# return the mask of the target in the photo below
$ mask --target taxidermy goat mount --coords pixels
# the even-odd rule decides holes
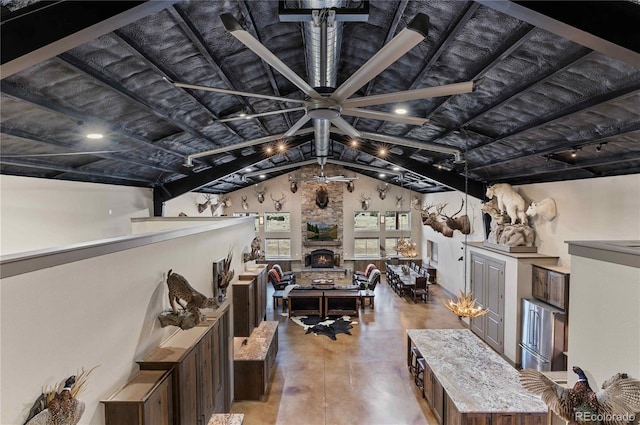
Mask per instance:
[[[163,311],[158,317],[162,327],[171,325],[178,326],[183,330],[190,329],[207,318],[201,313],[200,308],[218,308],[217,304],[214,298],[208,298],[204,295],[193,288],[183,276],[177,273],[173,273],[170,268],[166,280],[169,292],[169,300],[171,307],[171,311]],[[181,314],[175,304],[176,302],[183,310]],[[186,305],[180,301],[185,300]]]
[[[552,213],[555,218],[555,202],[550,199],[541,200],[539,213],[535,203],[525,211],[525,200],[508,184],[497,184],[487,188],[486,195],[490,200],[482,204],[482,211],[492,217],[490,233],[487,238],[487,243],[510,247],[524,247],[531,248],[526,252],[535,252],[535,230],[529,225],[527,217],[538,214],[549,217]]]

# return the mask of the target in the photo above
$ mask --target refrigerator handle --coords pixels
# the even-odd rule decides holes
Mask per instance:
[[[533,315],[534,311],[530,309],[529,312],[529,322],[527,340],[528,345],[532,346],[533,342],[533,329],[535,325],[534,323],[534,319]]]
[[[540,314],[536,311],[534,311],[534,342],[533,346],[537,348],[539,348],[540,342]]]
[[[549,363],[549,360],[543,357],[536,352],[530,349],[522,344],[519,344],[520,347],[525,350],[532,356],[538,360],[544,363]]]

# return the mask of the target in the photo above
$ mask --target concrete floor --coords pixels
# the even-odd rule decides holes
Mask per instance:
[[[271,290],[268,295],[267,320],[279,320],[279,352],[265,401],[239,401],[232,404],[232,413],[245,413],[244,425],[274,424],[283,425],[382,425],[437,424],[427,404],[414,384],[406,364],[407,337],[405,329],[420,328],[461,328],[465,325],[441,303],[451,296],[435,284],[431,289],[431,297],[426,305],[420,302],[416,304],[407,296],[402,298],[395,294],[385,282],[376,287],[375,311],[368,307],[355,319],[358,323],[351,331],[352,335],[338,334],[336,342],[325,336],[306,335],[304,329],[281,315],[282,309],[274,311],[271,304]]]

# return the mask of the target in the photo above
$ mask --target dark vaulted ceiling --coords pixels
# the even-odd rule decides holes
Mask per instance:
[[[295,172],[295,167],[320,156],[311,120],[292,137],[281,137],[306,114],[297,103],[178,87],[170,81],[305,101],[305,93],[226,30],[219,15],[231,14],[244,29],[307,83],[317,57],[310,57],[306,19],[282,19],[285,14],[297,16],[328,5],[336,7],[342,38],[335,43],[336,57],[328,66],[336,82],[322,93],[330,94],[421,13],[429,18],[428,36],[350,96],[356,98],[471,81],[479,84],[473,92],[403,102],[411,116],[428,119],[422,126],[381,120],[376,116],[341,116],[361,137],[353,137],[332,126],[326,151],[321,157],[378,179],[378,171],[400,167],[403,186],[422,193],[459,189],[480,196],[486,183],[505,182],[514,185],[638,173],[640,166],[640,5],[635,2],[385,1],[250,1],[246,0],[162,2],[25,2],[2,0],[1,124],[0,166],[2,174],[147,187],[153,188],[157,204],[192,190],[222,194],[256,183],[255,173],[247,175],[246,167],[274,176]],[[364,108],[388,117],[398,105],[391,103]],[[105,138],[91,141],[85,137],[88,132],[102,132]],[[240,113],[260,116],[237,120]],[[277,144],[285,142],[286,151],[277,151]],[[285,109],[290,112],[259,115]]]

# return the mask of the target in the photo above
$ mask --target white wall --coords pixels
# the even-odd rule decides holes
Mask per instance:
[[[248,245],[253,237],[253,224],[245,220],[230,220],[236,223],[220,229],[208,231],[44,269],[7,278],[1,280],[0,317],[1,391],[0,424],[22,424],[29,409],[44,386],[56,384],[83,368],[100,365],[89,378],[86,391],[81,398],[86,404],[86,410],[80,424],[104,425],[104,407],[98,402],[107,398],[128,380],[137,367],[135,361],[143,358],[176,328],[161,329],[156,316],[163,310],[169,308],[165,278],[169,268],[183,275],[194,288],[208,296],[212,295],[212,262],[227,255],[228,249],[233,248],[232,269],[242,270],[241,253],[244,245]]]
[[[625,372],[635,379],[640,379],[640,318],[639,314],[640,298],[640,269],[573,255],[570,290],[569,315],[568,367],[579,366],[586,372],[592,388],[599,388],[604,381],[619,372]],[[578,379],[574,373],[568,373],[571,386]]]
[[[152,193],[150,189],[121,186],[0,175],[0,250],[2,255],[38,249],[61,246],[130,234],[130,217],[149,217],[152,206]]]

